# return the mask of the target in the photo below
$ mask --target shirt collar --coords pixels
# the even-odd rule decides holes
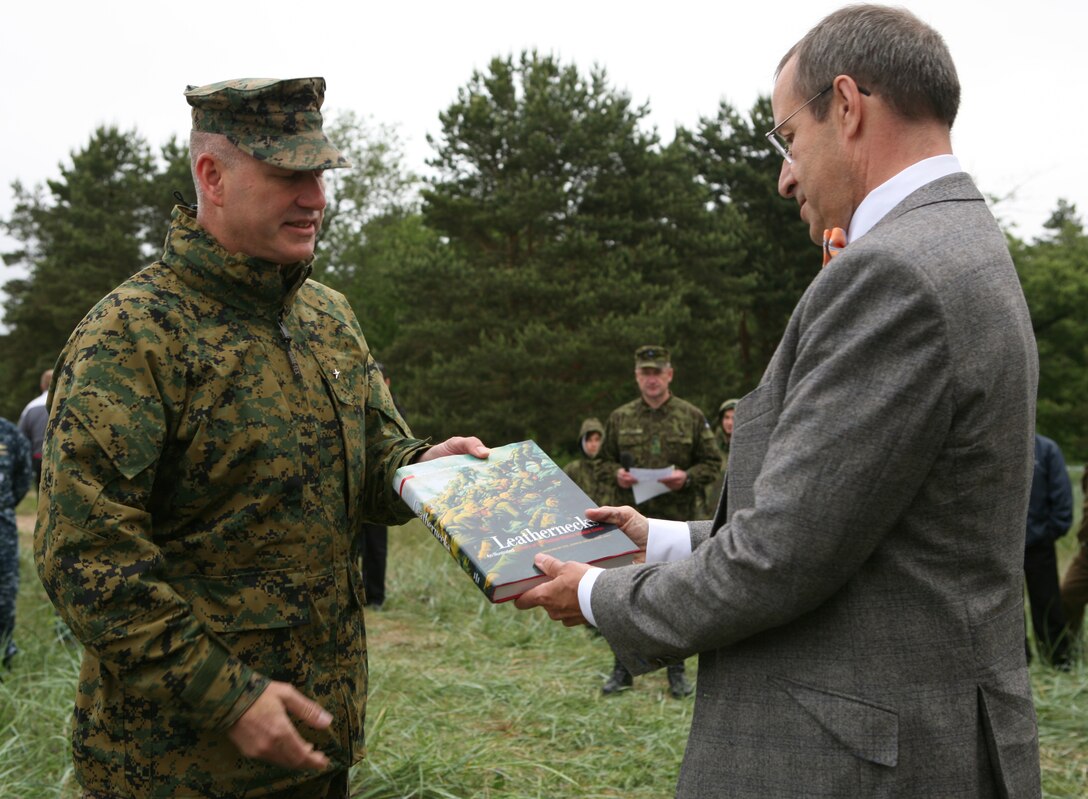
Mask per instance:
[[[924,159],[906,168],[870,192],[858,207],[852,218],[847,241],[852,242],[864,235],[906,197],[923,186],[947,175],[962,171],[958,159],[953,154],[945,154]]]

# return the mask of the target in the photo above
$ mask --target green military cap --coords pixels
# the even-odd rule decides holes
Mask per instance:
[[[737,399],[727,399],[720,404],[718,411],[717,416],[720,420],[727,410],[734,409],[740,400]]]
[[[189,86],[184,94],[192,109],[192,130],[224,135],[241,150],[257,159],[285,169],[304,171],[349,167],[350,163],[331,143],[323,131],[321,109],[326,83],[321,77],[278,80],[249,78],[230,80],[199,87]]]
[[[645,345],[638,348],[635,352],[635,364],[636,368],[655,368],[664,369],[669,367],[670,361],[669,351],[665,348],[657,345]]]

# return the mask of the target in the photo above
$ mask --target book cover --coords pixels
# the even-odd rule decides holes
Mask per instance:
[[[422,520],[491,602],[509,601],[547,578],[532,563],[537,552],[545,552],[561,559],[588,563],[606,568],[631,563],[639,550],[616,525],[596,523],[585,517],[585,509],[597,506],[532,440],[492,448],[487,460],[460,454],[400,468],[395,476],[399,495]]]

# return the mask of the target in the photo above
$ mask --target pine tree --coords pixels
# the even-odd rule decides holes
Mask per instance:
[[[604,70],[594,69],[586,76],[550,57],[523,52],[519,60],[495,58],[486,73],[475,73],[448,110],[440,114],[442,129],[431,164],[438,173],[423,193],[423,220],[449,244],[402,274],[402,306],[409,309],[389,358],[412,369],[401,382],[418,431],[437,436],[471,432],[497,444],[532,436],[546,449],[572,449],[580,420],[587,415],[603,416],[634,394],[632,351],[648,341],[671,345],[680,360],[697,346],[679,339],[699,335],[690,308],[696,300],[714,314],[718,302],[698,282],[733,262],[737,255],[731,232],[707,211],[706,195],[686,158],[661,145],[655,131],[646,129],[647,106],[635,107],[628,96],[609,87]],[[717,383],[713,364],[693,361],[684,364],[692,385]]]
[[[1060,199],[1057,208],[1044,226],[1045,233],[1029,245],[1013,239],[1011,249],[1031,315],[1039,353],[1039,385],[1037,411],[1037,427],[1039,432],[1058,441],[1067,459],[1072,462],[1088,459],[1088,374],[1084,367],[1088,353],[1088,326],[1085,322],[1084,309],[1088,303],[1088,236],[1074,206]]]
[[[22,247],[4,255],[5,264],[22,266],[28,276],[5,283],[4,321],[8,331],[0,339],[0,385],[4,386],[0,404],[4,414],[16,414],[36,392],[40,371],[51,367],[74,327],[101,297],[160,253],[172,202],[167,187],[188,173],[183,148],[173,143],[162,149],[168,165],[161,171],[145,140],[134,131],[124,133],[115,128],[98,128],[82,150],[72,152],[70,163],[60,165],[60,177],[29,190],[17,183],[14,187],[16,203],[11,219],[4,221],[4,228]]]

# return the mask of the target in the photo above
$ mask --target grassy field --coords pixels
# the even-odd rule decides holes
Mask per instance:
[[[620,697],[603,697],[598,690],[612,664],[607,644],[582,629],[567,629],[546,619],[542,612],[519,613],[510,605],[490,606],[419,523],[390,531],[388,598],[383,611],[367,614],[372,684],[367,723],[369,758],[353,771],[353,795],[370,799],[552,799],[556,797],[646,799],[671,796],[690,721],[692,700],[671,700],[663,672],[636,679],[635,689]],[[17,640],[22,652],[0,686],[0,799],[66,799],[77,795],[69,761],[67,730],[79,660],[78,648],[57,641],[53,614],[32,567],[29,533],[24,533]],[[1088,774],[1088,668],[1061,675],[1036,665],[1032,672],[1040,724],[1045,796],[1066,799],[1083,796]],[[1071,555],[1073,541],[1062,541],[1063,562]]]

